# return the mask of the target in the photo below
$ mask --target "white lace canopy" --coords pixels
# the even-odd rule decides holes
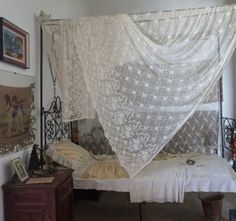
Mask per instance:
[[[209,92],[220,78],[221,71],[234,50],[236,42],[236,6],[230,5],[228,6],[185,10],[131,15],[121,14],[113,16],[85,17],[74,19],[65,19],[54,25],[46,22],[42,24],[44,32],[47,38],[49,59],[58,78],[63,96],[64,121],[69,121],[93,116],[95,110],[113,149],[121,162],[132,178],[160,152],[163,148],[195,111],[199,104],[203,102]]]

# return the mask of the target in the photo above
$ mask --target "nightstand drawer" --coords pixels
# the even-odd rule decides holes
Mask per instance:
[[[47,204],[47,195],[48,195],[46,190],[37,190],[37,191],[30,189],[21,189],[23,190],[19,190],[15,191],[15,190],[8,191],[8,199],[11,204],[13,207],[22,206],[43,206]]]

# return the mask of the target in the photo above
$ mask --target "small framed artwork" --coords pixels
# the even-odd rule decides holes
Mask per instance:
[[[0,19],[0,60],[7,63],[26,69],[29,68],[29,34],[25,31],[13,24],[4,18],[2,16]]]
[[[25,167],[24,167],[23,163],[19,157],[14,159],[11,162],[13,168],[21,182],[22,182],[26,181],[29,177],[29,176],[27,172]]]

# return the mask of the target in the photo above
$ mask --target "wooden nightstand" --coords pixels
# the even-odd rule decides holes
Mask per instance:
[[[73,190],[72,169],[59,169],[55,176],[53,182],[48,184],[25,184],[15,179],[3,185],[4,201],[4,205],[5,221],[72,221],[73,217]]]

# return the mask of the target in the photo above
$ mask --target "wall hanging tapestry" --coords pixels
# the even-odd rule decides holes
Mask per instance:
[[[63,108],[65,121],[90,117],[95,109],[98,118],[113,149],[116,153],[122,166],[127,170],[130,176],[134,176],[154,158],[193,114],[219,80],[223,68],[233,52],[236,44],[236,5],[229,6],[180,10],[164,12],[135,14],[131,15],[123,14],[112,16],[84,17],[73,19],[64,19],[51,25],[46,22],[42,23],[48,46],[48,54],[53,71],[57,74],[63,97]]]
[[[0,120],[0,156],[5,154],[19,150],[30,144],[32,144],[35,138],[33,125],[35,121],[35,117],[32,115],[32,111],[35,109],[34,104],[34,84],[29,85],[31,86],[25,87],[11,87],[0,85]]]

